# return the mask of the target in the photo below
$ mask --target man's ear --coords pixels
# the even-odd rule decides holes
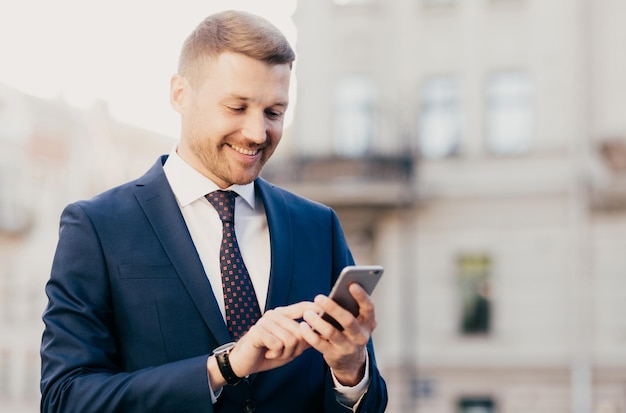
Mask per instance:
[[[170,102],[172,106],[177,112],[182,114],[185,104],[186,104],[187,96],[190,92],[190,86],[187,80],[179,74],[175,74],[171,77],[170,84]]]

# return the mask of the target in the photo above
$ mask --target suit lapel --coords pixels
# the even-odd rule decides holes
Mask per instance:
[[[197,307],[205,322],[218,343],[225,343],[231,340],[227,329],[196,250],[177,203],[165,176],[162,166],[167,157],[162,157],[138,182],[138,186],[135,195],[145,214],[191,298]]]
[[[163,156],[153,166],[138,182],[135,196],[190,296],[218,343],[224,343],[232,340],[227,329],[200,260],[177,203],[162,168],[167,157]],[[271,247],[271,265],[266,310],[288,304],[289,293],[293,279],[293,247],[294,237],[288,205],[280,192],[267,182],[261,179],[256,179],[256,186],[263,201],[267,217]]]
[[[294,237],[292,233],[291,216],[286,202],[281,193],[276,190],[272,185],[260,178],[254,181],[264,203],[270,236],[271,250],[271,266],[268,293],[265,310],[288,304],[288,298],[293,278],[293,247]]]

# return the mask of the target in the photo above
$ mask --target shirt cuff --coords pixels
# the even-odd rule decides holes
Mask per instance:
[[[214,405],[217,401],[222,392],[223,388],[219,388],[216,392],[213,391],[210,385],[209,386],[210,393],[211,397],[211,401]]]
[[[207,378],[210,395],[212,404],[214,405],[217,401],[222,392],[223,388],[221,387],[216,391],[214,392],[210,384],[210,378],[208,372],[207,373]]]
[[[363,379],[359,383],[352,387],[342,385],[336,378],[331,368],[331,374],[336,394],[337,401],[341,404],[355,411],[364,394],[365,394],[370,383],[369,366],[369,357],[366,351],[365,371]]]

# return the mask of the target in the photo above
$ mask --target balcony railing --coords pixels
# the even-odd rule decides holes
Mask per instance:
[[[415,162],[412,156],[377,155],[358,158],[322,157],[293,159],[268,164],[264,170],[263,177],[276,184],[308,197],[333,206],[384,206],[405,205],[414,201],[412,186]]]

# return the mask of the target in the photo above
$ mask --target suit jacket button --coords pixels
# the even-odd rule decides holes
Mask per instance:
[[[248,400],[244,403],[243,407],[243,411],[246,413],[254,413],[256,410],[256,405],[254,401],[252,400]]]

